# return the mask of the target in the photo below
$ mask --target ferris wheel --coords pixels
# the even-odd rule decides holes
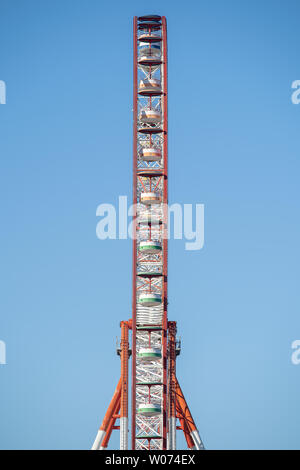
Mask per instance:
[[[121,358],[121,377],[110,405],[94,442],[93,449],[106,449],[112,430],[116,428],[115,421],[120,419],[120,450],[128,449],[129,424],[128,419],[128,399],[131,393],[131,449],[136,450],[176,450],[176,429],[182,429],[189,448],[199,450],[204,448],[190,411],[176,377],[176,359],[180,352],[180,343],[176,338],[176,322],[168,321],[168,119],[168,89],[167,26],[165,17],[154,15],[134,17],[133,40],[133,199],[134,206],[133,225],[132,315],[132,319],[121,322],[121,341],[118,348],[118,353]],[[128,364],[130,355],[132,359],[131,387],[129,387]],[[129,344],[129,330],[132,334],[131,348]]]
[[[134,203],[136,203],[136,236],[134,241],[133,286],[134,295],[133,304],[132,398],[132,446],[136,449],[162,450],[167,447],[167,313],[168,249],[167,230],[167,215],[166,206],[168,202],[168,127],[167,104],[168,97],[167,82],[167,36],[166,19],[153,15],[138,17],[134,24],[134,166]]]

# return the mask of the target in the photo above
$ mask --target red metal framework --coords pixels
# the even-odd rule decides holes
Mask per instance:
[[[168,130],[167,107],[168,94],[167,87],[167,34],[165,17],[147,17],[134,18],[134,84],[133,123],[134,129],[133,170],[134,202],[137,206],[133,247],[133,327],[132,400],[132,449],[167,449],[167,318],[168,240],[167,235],[168,223],[167,219],[168,187]],[[160,348],[160,358],[156,361],[143,361],[136,355],[144,350],[148,335],[148,355],[156,345]],[[147,224],[147,229],[139,224],[139,220],[147,212],[154,216],[153,204],[160,208],[160,223],[154,226],[151,219]],[[149,295],[156,295],[160,308],[149,301],[144,303],[147,307],[141,306],[146,288]],[[158,152],[161,157],[159,162],[141,158],[141,153]],[[154,262],[158,267],[155,280],[151,273]],[[144,277],[148,272],[147,281],[141,280],[140,274],[143,269]],[[156,235],[156,248],[148,249],[155,241]],[[150,382],[150,377],[155,377],[154,381]],[[157,329],[154,336],[153,329]],[[157,280],[158,275],[161,279]]]
[[[136,182],[137,176],[137,116],[138,94],[138,85],[137,81],[138,77],[137,52],[137,18],[134,16],[133,27],[133,204],[134,208],[133,217],[133,255],[132,278],[132,332],[133,330],[132,339],[132,400],[131,417],[133,425],[132,426],[132,438],[131,443],[133,450],[135,447],[135,438],[136,430],[135,426],[136,418],[136,340],[136,283],[137,261],[137,239],[136,235],[137,227],[137,213],[136,209],[137,203],[137,186]]]
[[[133,32],[133,225],[132,308],[132,320],[121,322],[121,341],[117,350],[121,360],[121,378],[93,445],[93,449],[106,449],[113,429],[120,429],[120,450],[128,450],[128,397],[130,388],[128,382],[128,368],[129,356],[132,355],[131,394],[131,449],[136,450],[176,450],[176,429],[182,429],[189,448],[202,449],[203,445],[196,427],[176,377],[176,358],[180,351],[180,345],[176,338],[176,322],[168,322],[168,107],[168,84],[167,29],[166,18],[155,15],[134,18]],[[132,349],[129,349],[129,330],[132,331]],[[116,419],[120,419],[120,425],[116,426]],[[180,426],[175,425],[179,418]]]
[[[167,313],[168,301],[168,213],[167,209],[168,199],[168,75],[167,40],[167,29],[166,18],[162,16],[162,32],[163,54],[163,122],[164,140],[163,145],[164,167],[163,200],[164,204],[163,211],[163,297],[164,301],[163,326],[163,381],[164,385],[163,400],[163,449],[167,449],[167,414],[168,410],[167,395],[167,339],[168,317]]]

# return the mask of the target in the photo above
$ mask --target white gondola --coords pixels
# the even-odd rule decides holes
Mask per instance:
[[[162,61],[161,55],[160,46],[154,45],[152,44],[149,48],[148,44],[146,47],[142,47],[139,51],[138,57],[138,61],[141,65],[150,66],[151,64],[155,65],[159,65]]]
[[[161,150],[157,148],[151,147],[149,148],[144,148],[140,151],[139,155],[142,161],[157,161],[161,160],[162,157]]]
[[[151,417],[152,416],[156,416],[160,414],[161,414],[161,406],[157,404],[150,403],[147,403],[143,404],[139,404],[137,412],[138,414]]]
[[[161,92],[161,84],[160,80],[152,78],[148,78],[150,79],[141,80],[139,84],[139,93],[142,94],[160,94]]]
[[[161,200],[161,199],[160,195],[156,192],[145,192],[141,193],[141,198],[140,196],[141,203],[148,205],[155,204],[160,204]]]
[[[142,56],[140,57],[139,58],[139,64],[144,67],[149,68],[149,66],[158,66],[161,62],[160,58],[156,58],[155,56]]]
[[[142,293],[144,294],[140,294],[138,301],[139,304],[144,306],[147,307],[154,307],[161,304],[162,302],[162,298],[160,294],[154,293]]]
[[[159,34],[152,34],[146,33],[139,36],[139,40],[142,42],[160,42],[162,38],[161,37]]]
[[[150,56],[152,55],[157,57],[158,59],[161,55],[161,48],[160,44],[140,43],[139,50],[138,49],[139,55],[140,56]]]
[[[162,246],[160,242],[158,241],[148,240],[146,241],[141,241],[139,244],[139,251],[143,253],[150,254],[156,254],[162,250]]]
[[[150,212],[147,211],[143,213],[138,217],[138,223],[141,225],[150,225],[148,224],[155,225],[159,225],[161,222],[161,217],[157,214],[153,214]]]
[[[155,110],[151,109],[143,109],[140,113],[139,120],[143,123],[155,124],[160,122],[162,118],[160,111]]]
[[[138,359],[145,361],[153,361],[161,359],[162,356],[161,351],[159,348],[155,348],[150,347],[146,348],[141,348],[138,353],[137,355]]]

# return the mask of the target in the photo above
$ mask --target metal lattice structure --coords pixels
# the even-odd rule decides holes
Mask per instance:
[[[131,400],[131,448],[135,450],[159,450],[176,449],[176,429],[181,429],[184,433],[189,448],[202,449],[203,445],[177,380],[176,375],[176,357],[180,351],[179,343],[176,339],[176,322],[168,322],[168,157],[168,100],[167,33],[166,18],[155,15],[148,15],[134,19],[133,44],[134,57],[133,66],[133,198],[134,207],[133,222],[133,254],[132,319],[127,322],[121,322],[122,336],[118,351],[121,357],[121,378],[92,449],[102,449],[106,448],[113,429],[120,429],[120,450],[128,450],[128,359],[132,354]],[[128,331],[132,330],[132,348],[129,349]],[[120,418],[120,426],[115,426],[115,421]],[[179,418],[180,426],[175,425]]]
[[[165,235],[167,226],[167,213],[163,209],[168,201],[168,164],[167,69],[167,40],[166,19],[152,16],[134,20],[134,70],[133,169],[134,187],[133,198],[136,209],[135,239],[133,243],[134,260],[133,265],[133,317],[132,334],[133,338],[132,375],[132,448],[156,450],[166,448],[167,430],[167,342],[167,253],[168,241]],[[140,351],[146,348],[161,351],[158,359],[145,361],[140,355]]]

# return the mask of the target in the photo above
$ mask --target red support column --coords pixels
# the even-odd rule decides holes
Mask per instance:
[[[183,431],[187,444],[187,445],[189,449],[193,449],[194,447],[194,442],[190,434],[190,430],[188,426],[187,422],[181,408],[180,407],[178,403],[176,404],[177,416],[181,425],[180,429]]]
[[[186,423],[190,431],[190,435],[194,442],[196,450],[200,450],[204,449],[204,447],[198,431],[194,421],[191,413],[184,396],[177,379],[176,380],[176,384],[175,388],[176,392],[176,401],[181,409]]]
[[[129,342],[128,338],[129,328],[128,322],[122,321],[121,324],[121,342],[120,346],[121,366],[121,395],[120,418],[120,450],[128,450],[128,370],[129,348]]]
[[[93,445],[92,450],[98,450],[103,446],[103,442],[106,436],[112,417],[115,412],[116,406],[119,401],[120,403],[121,391],[121,377],[116,388],[112,399],[105,415],[102,423],[100,427]]]
[[[176,395],[175,391],[176,381],[176,322],[168,322],[169,340],[169,346],[168,350],[169,354],[169,372],[168,387],[169,409],[168,432],[168,450],[176,450]]]
[[[115,422],[117,418],[119,418],[118,414],[120,410],[121,394],[121,390],[118,396],[118,398],[115,404],[114,409],[112,414],[108,425],[106,434],[104,438],[101,446],[101,450],[107,448],[111,434],[113,429],[119,429],[119,427],[115,427]]]

